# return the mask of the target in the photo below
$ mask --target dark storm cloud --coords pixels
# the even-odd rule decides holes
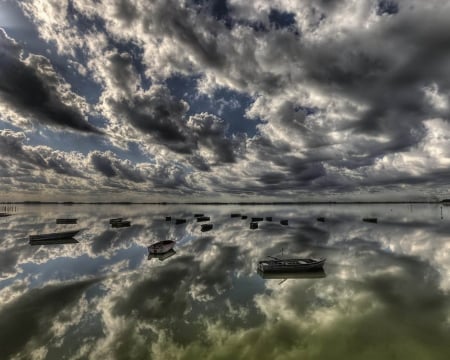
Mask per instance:
[[[423,136],[425,132],[421,122],[427,118],[449,115],[431,108],[425,101],[423,91],[424,87],[434,83],[438,84],[440,90],[444,93],[450,90],[448,63],[450,59],[450,51],[446,45],[450,41],[449,32],[450,28],[446,15],[425,11],[421,12],[400,13],[391,21],[387,21],[375,30],[351,34],[345,38],[330,44],[325,48],[316,47],[307,49],[304,59],[310,79],[320,86],[330,89],[334,88],[350,97],[367,105],[368,109],[354,127],[356,133],[386,135],[389,141],[372,154],[375,156],[401,150],[417,143]],[[376,43],[383,45],[377,48]]]
[[[26,136],[22,133],[14,132],[10,130],[0,130],[0,149],[1,157],[7,157],[15,160],[19,162],[21,168],[31,170],[35,168],[51,170],[59,174],[78,177],[83,177],[83,174],[80,172],[65,158],[64,153],[56,151],[44,146],[27,147],[23,145]]]
[[[9,303],[3,306],[0,312],[0,347],[2,350],[2,355],[9,358],[21,351],[30,340],[34,338],[41,342],[46,343],[50,340],[52,336],[49,331],[56,316],[60,312],[76,304],[86,289],[99,280],[95,279],[59,285],[50,285],[40,289],[33,289]]]
[[[111,98],[107,100],[108,105],[113,113],[125,118],[130,124],[145,134],[150,134],[158,142],[165,145],[173,151],[181,153],[191,154],[193,145],[190,141],[183,118],[188,108],[186,103],[173,98],[164,86],[155,85],[147,92],[135,95],[129,98],[122,98],[117,100]]]
[[[121,161],[115,157],[112,152],[105,152],[95,151],[90,154],[90,160],[95,169],[101,173],[108,178],[115,177],[126,180],[138,183],[146,181],[145,175],[128,161]]]
[[[90,133],[99,133],[98,129],[88,123],[85,118],[77,107],[67,105],[63,103],[56,87],[48,81],[47,76],[56,76],[53,74],[47,74],[34,66],[33,62],[25,62],[20,58],[17,44],[7,36],[3,29],[0,29],[0,100],[10,107],[16,112],[27,118],[35,119],[45,124]]]
[[[238,140],[234,145],[231,140],[226,137],[227,126],[222,119],[210,114],[202,113],[190,117],[188,124],[189,128],[195,137],[196,142],[211,150],[218,162],[223,163],[231,163],[235,162],[235,145],[239,147]]]
[[[195,26],[196,19],[193,12],[179,5],[177,2],[171,0],[164,2],[158,3],[153,14],[144,17],[144,23],[149,22],[158,28],[158,30],[163,32],[169,36],[173,37],[189,48],[193,55],[197,57],[204,64],[211,67],[222,67],[225,62],[225,58],[221,52],[220,45],[217,39],[214,35],[214,28],[218,23],[215,21],[209,24],[211,32],[206,34],[201,27]]]

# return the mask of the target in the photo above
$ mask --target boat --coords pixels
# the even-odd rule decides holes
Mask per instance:
[[[109,220],[110,225],[111,224],[115,223],[120,222],[124,219],[122,218],[113,218]]]
[[[212,230],[213,226],[213,224],[204,224],[202,225],[201,226],[201,231],[204,232]]]
[[[72,230],[74,231],[61,232],[49,233],[45,234],[33,235],[29,235],[29,239],[30,243],[35,242],[53,240],[70,239],[74,237],[80,230]]]
[[[165,219],[165,221],[171,221],[171,216],[166,216]]]
[[[176,242],[172,240],[164,240],[155,243],[149,246],[148,247],[149,255],[162,254],[169,252],[174,246]]]
[[[263,221],[264,219],[261,217],[252,217],[251,220],[253,222]]]
[[[77,219],[75,218],[57,218],[56,220],[56,224],[77,224]]]
[[[31,241],[31,239],[29,243],[31,246],[44,245],[55,245],[74,244],[78,243],[80,242],[73,238],[68,238],[64,239],[45,240]]]
[[[280,224],[283,225],[288,225],[288,220],[280,220]]]
[[[204,215],[205,214],[198,213],[193,215],[195,216],[194,217],[198,218],[199,217],[203,217]]]
[[[241,218],[242,220],[246,220],[248,218],[247,215],[242,215]]]
[[[230,217],[233,218],[241,217],[241,214],[237,213],[231,213]]]
[[[323,268],[323,265],[327,259],[323,258],[316,259],[312,258],[302,258],[280,259],[274,257],[270,257],[274,260],[265,260],[259,261],[258,266],[258,270],[264,273],[269,272],[279,272],[277,273],[295,272],[316,271]]]
[[[6,217],[11,216],[11,214],[3,212],[1,212],[0,215],[0,217]]]
[[[323,217],[319,217],[318,216],[317,221],[321,222],[325,222],[325,218]]]
[[[377,218],[363,218],[363,221],[366,222],[377,223],[378,219],[377,221]]]
[[[199,222],[210,221],[210,217],[206,216],[200,216],[202,217],[197,217],[197,222]]]
[[[160,254],[155,254],[149,253],[147,259],[150,260],[156,258],[160,261],[163,261],[167,259],[176,254],[176,251],[172,249],[170,249],[170,250],[164,253]]]
[[[113,228],[130,227],[131,225],[131,221],[127,220],[121,220],[123,221],[119,221],[111,223],[111,224]]]
[[[251,222],[250,225],[250,229],[258,229],[258,222]]]
[[[186,223],[186,219],[175,219],[175,224],[181,224]]]

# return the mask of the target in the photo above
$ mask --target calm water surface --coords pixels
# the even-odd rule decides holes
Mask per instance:
[[[429,359],[450,359],[450,208],[437,205],[406,205],[256,206],[19,206],[14,216],[0,219],[0,358],[69,359]],[[325,278],[263,279],[256,271],[257,262],[269,255],[280,255],[283,250],[283,255],[326,257]],[[68,230],[82,228],[76,244],[31,246],[28,242],[28,234]],[[147,258],[147,245],[164,239],[176,239],[175,254],[163,261]],[[234,212],[255,216],[273,216],[273,222],[264,221],[258,230],[249,230],[249,221],[229,217]],[[201,212],[210,217],[214,227],[210,232],[202,233],[192,214]],[[111,229],[108,218],[124,216],[133,222],[131,228]],[[77,217],[79,225],[55,225],[56,217]],[[186,217],[186,224],[178,225],[164,221],[165,216]],[[361,222],[362,217],[378,217],[378,224]],[[280,226],[279,219],[289,219],[289,226]],[[320,216],[327,218],[324,223],[315,220]]]

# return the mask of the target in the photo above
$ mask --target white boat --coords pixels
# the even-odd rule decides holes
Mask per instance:
[[[29,239],[30,243],[33,242],[45,241],[52,240],[56,240],[69,239],[74,237],[80,230],[72,230],[74,231],[61,232],[44,234],[34,235],[29,235]]]
[[[259,261],[258,266],[258,270],[263,273],[268,272],[281,272],[279,273],[293,272],[316,271],[322,268],[326,260],[325,258],[313,259],[315,258],[302,258],[282,259],[272,258],[275,260],[265,260]]]
[[[174,247],[175,243],[175,241],[171,240],[162,240],[164,241],[157,242],[149,246],[148,247],[149,254],[163,254],[169,251]]]

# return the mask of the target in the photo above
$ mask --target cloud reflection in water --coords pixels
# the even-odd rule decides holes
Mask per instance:
[[[0,346],[8,356],[55,358],[59,356],[90,358],[228,358],[245,359],[310,358],[376,358],[445,359],[449,357],[450,325],[449,310],[450,270],[448,224],[433,207],[397,205],[389,212],[382,206],[341,206],[276,207],[122,206],[71,206],[70,212],[85,229],[78,238],[79,244],[32,247],[27,244],[27,234],[57,230],[54,219],[70,209],[62,207],[25,207],[13,217],[2,219],[0,250],[1,268],[0,289]],[[282,248],[285,255],[327,257],[326,277],[309,279],[263,279],[256,272],[257,260],[279,253]],[[166,238],[177,240],[176,253],[163,261],[147,260],[147,245]],[[261,222],[258,230],[249,230],[248,221],[230,218],[232,211],[253,216],[274,216],[274,222]],[[192,215],[197,212],[205,212],[214,224],[214,230],[205,236]],[[126,215],[132,222],[131,228],[110,229],[108,218]],[[166,215],[188,218],[187,224],[177,225],[164,221]],[[378,224],[362,223],[362,216],[378,217]],[[289,226],[281,226],[276,220],[289,218]],[[326,222],[316,222],[317,216],[325,216]]]

